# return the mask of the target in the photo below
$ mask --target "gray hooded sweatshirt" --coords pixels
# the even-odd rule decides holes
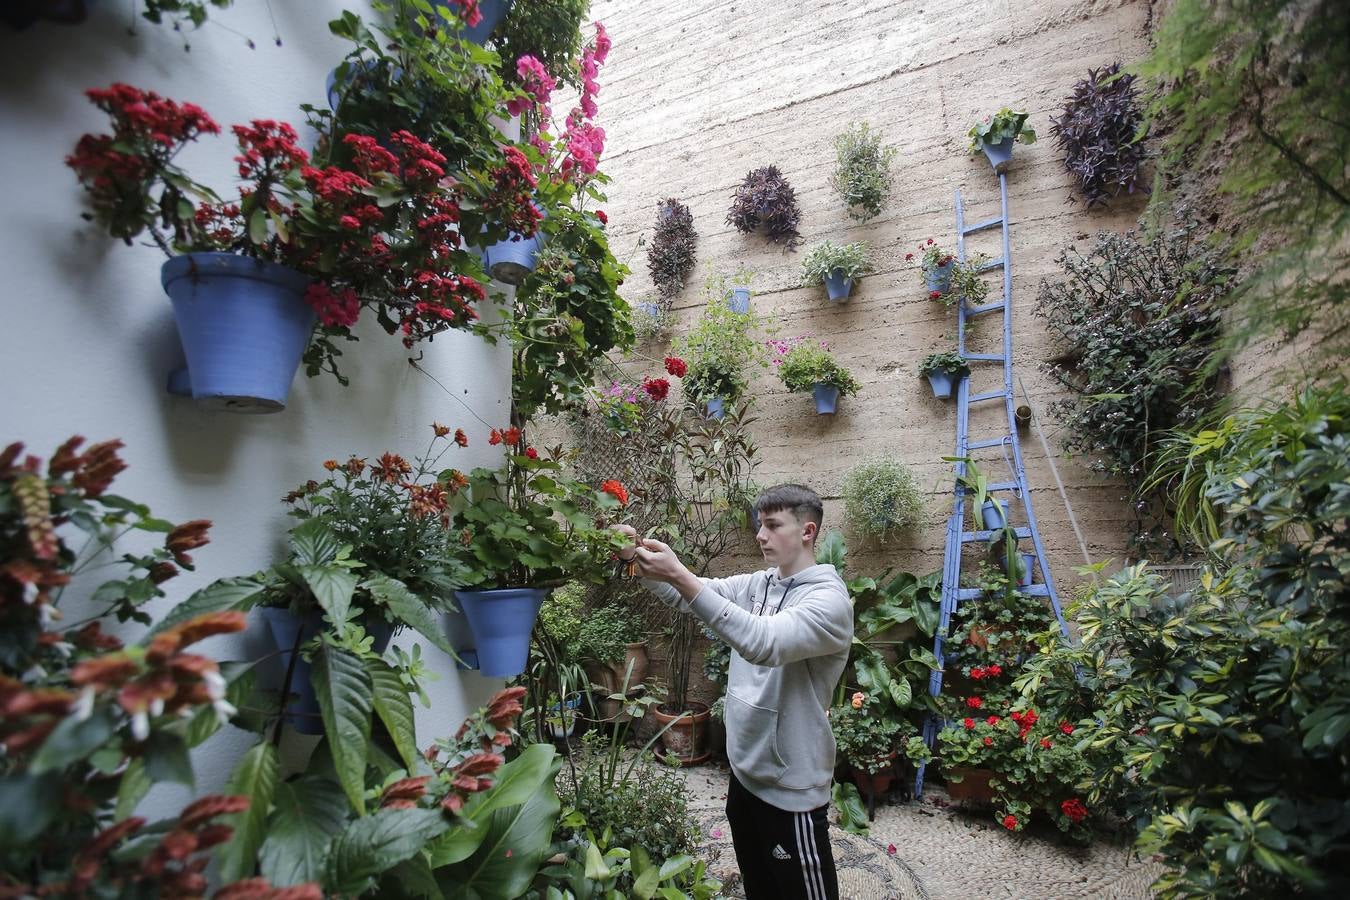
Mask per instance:
[[[778,808],[793,812],[809,811],[829,802],[836,747],[827,714],[835,687],[846,663],[853,636],[853,608],[845,586],[833,565],[813,565],[791,577],[779,580],[776,568],[722,579],[703,579],[704,588],[688,603],[672,585],[645,579],[644,584],[666,603],[695,615],[732,648],[725,712],[728,759],[737,778],[753,795]]]

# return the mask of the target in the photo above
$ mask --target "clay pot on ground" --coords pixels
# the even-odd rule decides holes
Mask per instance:
[[[853,781],[860,791],[865,795],[877,795],[882,794],[890,790],[895,780],[894,762],[896,755],[892,753],[889,764],[879,771],[873,773],[851,766],[850,774]]]
[[[711,755],[710,744],[711,718],[708,705],[697,701],[690,701],[691,710],[677,711],[665,704],[654,707],[653,713],[659,729],[664,729],[660,738],[665,754],[672,756],[683,765],[696,765],[705,762]]]
[[[977,803],[991,804],[994,796],[994,789],[989,782],[997,775],[992,769],[956,767],[946,772],[946,791],[952,800],[966,800]],[[959,777],[961,781],[953,781],[953,777]]]

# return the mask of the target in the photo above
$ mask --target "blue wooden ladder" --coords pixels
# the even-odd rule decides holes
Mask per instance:
[[[1035,550],[1034,571],[1040,571],[1041,581],[1018,589],[1023,595],[1048,597],[1063,634],[1067,637],[1067,628],[1034,514],[1016,428],[1012,360],[1012,285],[1006,174],[999,174],[1002,215],[967,226],[960,190],[955,193],[957,257],[962,265],[966,259],[966,236],[995,227],[1001,228],[1002,256],[981,264],[981,273],[1002,269],[1002,299],[972,308],[957,298],[958,352],[974,369],[977,364],[1002,364],[1003,388],[971,395],[969,377],[958,380],[955,457],[968,458],[971,452],[988,448],[1003,448],[1006,461],[1011,450],[1009,480],[992,482],[986,487],[991,496],[1013,492],[1019,500],[1025,524],[1015,526],[1019,540],[1030,538]],[[995,532],[964,530],[967,489],[958,480],[967,471],[965,462],[955,463],[956,486],[953,511],[948,523],[944,559],[940,621],[933,644],[939,669],[930,675],[929,693],[935,697],[941,695],[946,639],[954,612],[961,603],[978,599],[984,591],[960,587],[965,546],[973,542],[987,542]],[[1003,328],[1002,353],[975,353],[966,351],[966,332],[969,319],[1001,311]],[[1002,401],[1006,415],[1006,432],[972,440],[968,429],[971,405]],[[932,713],[925,720],[924,739],[931,749],[941,722]],[[921,798],[926,766],[918,766],[913,796]],[[1006,504],[1009,523],[1013,523],[1014,509],[1011,503]]]

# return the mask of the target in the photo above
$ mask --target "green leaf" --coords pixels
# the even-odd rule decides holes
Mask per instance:
[[[377,890],[380,897],[390,892],[386,886],[393,882],[399,896],[429,898],[433,900],[444,900],[444,896],[439,887],[429,864],[423,855],[417,855],[399,864],[389,871]]]
[[[22,848],[39,836],[62,806],[62,795],[65,789],[60,773],[54,772],[35,777],[32,773],[17,772],[0,776],[0,846],[7,848]]]
[[[518,757],[499,768],[492,788],[473,797],[461,813],[461,820],[470,825],[446,833],[430,850],[432,866],[438,868],[463,861],[476,851],[488,834],[486,823],[491,813],[499,808],[521,804],[545,787],[554,768],[556,752],[550,744],[531,744]]]
[[[865,835],[869,833],[866,810],[856,786],[852,784],[835,784],[832,791],[832,798],[840,817],[840,827],[851,833]]]
[[[68,715],[48,736],[32,759],[28,770],[35,775],[61,769],[88,756],[112,737],[115,729],[111,713],[106,707],[96,708],[88,718],[82,720],[74,715]]]
[[[694,864],[693,856],[682,854],[666,860],[661,866],[659,872],[660,880],[664,881],[678,876]]]
[[[379,575],[366,580],[362,585],[375,598],[386,605],[398,619],[416,630],[444,652],[457,659],[455,652],[441,626],[439,619],[428,604],[410,590],[399,580],[383,575]]]
[[[343,830],[348,820],[348,810],[339,785],[326,778],[308,776],[277,785],[274,801],[275,809],[259,857],[262,875],[276,887],[291,886],[319,880],[322,876],[329,846],[335,836]]]
[[[113,819],[119,821],[132,815],[140,802],[149,791],[153,783],[146,771],[143,759],[134,759],[124,771],[118,790]]]
[[[324,565],[333,561],[339,554],[343,546],[341,542],[321,519],[309,519],[292,530],[290,538],[291,549],[297,564],[304,565]]]
[[[267,211],[260,207],[255,209],[249,218],[248,229],[250,240],[255,244],[260,245],[266,242],[268,237],[267,218]]]
[[[323,608],[330,622],[335,624],[345,621],[349,611],[352,597],[358,582],[357,576],[346,568],[330,565],[306,565],[295,566],[297,570],[321,607]]]
[[[451,825],[440,810],[410,809],[381,809],[369,816],[354,821],[334,841],[330,850],[324,886],[327,892],[356,895],[367,889],[370,879],[410,858]]]
[[[234,830],[231,840],[222,845],[219,856],[221,882],[227,883],[253,876],[258,850],[262,843],[266,832],[266,823],[279,776],[279,763],[275,747],[269,741],[261,741],[253,746],[240,760],[230,778],[223,793],[230,795],[246,795],[251,799],[249,808],[228,818]]]
[[[263,589],[263,584],[254,578],[224,578],[216,581],[191,595],[187,600],[176,606],[150,629],[141,645],[147,645],[153,636],[164,630],[203,614],[232,610],[247,611],[255,605]]]
[[[411,698],[397,671],[381,659],[366,659],[364,664],[372,685],[372,702],[374,710],[388,731],[403,762],[409,771],[415,771],[420,758],[415,737],[415,719]]]
[[[896,705],[902,709],[906,708],[912,703],[912,689],[907,679],[902,677],[892,679],[890,686],[890,693],[892,698]]]
[[[365,772],[369,739],[372,702],[370,681],[359,659],[347,652],[326,643],[321,644],[313,659],[312,678],[338,778],[354,809],[364,816]]]
[[[160,730],[152,733],[144,744],[145,772],[154,783],[165,781],[187,785],[190,789],[195,786],[195,778],[187,744],[181,736],[164,730]]]

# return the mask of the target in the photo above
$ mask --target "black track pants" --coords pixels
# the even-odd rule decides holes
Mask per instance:
[[[828,836],[827,805],[808,812],[788,812],[768,804],[748,791],[732,774],[730,782],[726,811],[747,900],[839,900],[837,878]]]

